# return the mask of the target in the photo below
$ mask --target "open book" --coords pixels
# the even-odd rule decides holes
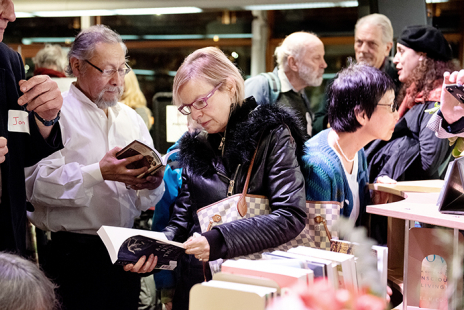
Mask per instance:
[[[172,154],[178,152],[178,149],[173,150],[165,155],[166,156],[161,156],[157,150],[153,149],[140,141],[135,140],[129,144],[116,154],[116,158],[121,159],[130,157],[141,154],[145,157],[141,159],[126,166],[131,169],[138,169],[147,166],[148,170],[141,174],[136,177],[138,178],[143,178],[150,175],[154,175],[158,170],[167,164],[167,161]]]
[[[144,254],[147,258],[151,253],[158,257],[158,261],[155,269],[162,269],[171,270],[175,269],[177,265],[177,261],[185,251],[182,244],[178,242],[168,240],[163,233],[151,231],[109,226],[102,226],[97,232],[108,250],[111,260],[113,264],[119,264],[123,265],[131,263],[136,263]]]

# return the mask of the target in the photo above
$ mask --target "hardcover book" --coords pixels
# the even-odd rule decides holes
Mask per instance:
[[[136,177],[141,179],[150,175],[154,175],[158,170],[167,164],[167,160],[171,154],[178,152],[178,149],[173,150],[164,156],[161,156],[158,151],[139,141],[135,140],[132,142],[116,154],[116,158],[121,159],[130,157],[141,154],[145,157],[137,161],[127,165],[127,168],[132,169],[138,169],[146,166],[149,169]]]
[[[136,263],[144,254],[147,258],[151,253],[158,257],[158,261],[155,269],[174,270],[177,266],[177,261],[185,251],[183,244],[178,242],[167,240],[165,234],[158,232],[118,227],[108,226],[102,226],[97,232],[108,250],[112,263],[123,265],[131,263]]]

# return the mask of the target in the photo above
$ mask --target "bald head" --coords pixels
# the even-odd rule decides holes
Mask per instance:
[[[310,86],[319,86],[322,82],[322,76],[327,65],[324,59],[324,46],[321,40],[314,34],[306,32],[295,32],[286,37],[280,46],[276,48],[275,54],[279,70],[284,72],[295,90],[299,91],[305,87]]]
[[[322,41],[314,34],[307,32],[296,32],[291,34],[285,38],[281,45],[276,48],[275,53],[277,64],[280,70],[286,71],[288,64],[288,57],[292,55],[295,59],[300,60],[308,50],[311,50],[319,46],[323,46]]]

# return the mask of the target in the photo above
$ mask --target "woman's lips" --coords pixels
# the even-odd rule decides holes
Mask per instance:
[[[199,124],[203,127],[205,127],[205,125],[207,125],[210,121],[210,120]]]

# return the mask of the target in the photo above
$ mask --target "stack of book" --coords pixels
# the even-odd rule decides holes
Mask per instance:
[[[326,278],[334,289],[346,288],[356,292],[359,284],[358,280],[363,276],[363,266],[357,265],[356,257],[350,254],[333,251],[328,251],[305,247],[298,247],[289,250],[288,252],[278,251],[263,253],[263,260],[228,260],[224,262],[220,273],[214,275],[212,281],[195,285],[192,289],[190,295],[190,309],[200,309],[204,310],[213,309],[265,309],[272,301],[276,297],[298,285],[311,285],[316,278]],[[387,248],[375,246],[371,253],[377,257],[377,267],[385,292],[387,284],[387,263],[388,255]],[[352,253],[354,247],[350,244],[343,244],[345,251],[349,245],[348,252]]]
[[[228,260],[224,262],[220,273],[214,274],[213,280],[195,285],[190,292],[190,300],[189,309],[192,310],[203,309],[201,310],[215,309],[234,310],[238,309],[245,310],[262,310],[266,309],[275,297],[281,294],[282,289],[288,289],[299,284],[309,285],[313,284],[314,274],[312,270],[306,268],[303,260],[293,259],[279,259],[270,261],[260,260],[248,260],[240,259],[238,260]]]

